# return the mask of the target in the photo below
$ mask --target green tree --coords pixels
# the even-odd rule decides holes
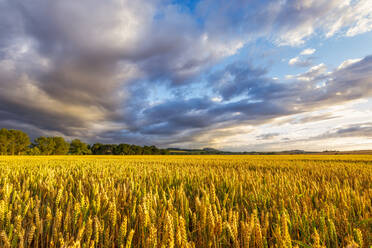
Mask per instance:
[[[15,135],[14,130],[9,130],[8,133],[8,155],[15,155],[16,142],[16,138]]]
[[[165,149],[161,149],[160,152],[161,155],[169,155],[170,154],[169,150]]]
[[[34,142],[35,142],[34,146],[38,148],[40,152],[41,155],[63,155],[67,154],[69,150],[70,144],[63,139],[65,138],[59,137],[46,137],[42,136],[37,138]]]
[[[28,149],[30,142],[29,136],[25,133],[19,130],[8,130],[4,128],[0,130],[0,154],[3,155],[19,155],[25,153]]]
[[[119,144],[116,148],[115,154],[120,155],[128,155],[132,154],[131,148],[129,144]]]
[[[144,146],[142,150],[142,154],[145,155],[151,155],[152,154],[152,150],[151,147],[147,146]]]
[[[19,155],[27,151],[28,147],[30,144],[30,140],[27,134],[19,130],[9,130],[8,133],[9,146],[8,153],[11,155]]]
[[[51,137],[52,141],[54,144],[55,145],[54,150],[52,153],[54,155],[65,155],[69,152],[70,144],[63,139],[65,138],[59,137]]]
[[[40,155],[40,151],[38,147],[34,146],[36,147],[31,147],[27,152],[28,155]]]
[[[7,129],[3,128],[1,129],[0,130],[0,154],[2,155],[6,155],[8,154],[9,140],[9,131]]]
[[[143,148],[140,146],[135,145],[131,145],[131,149],[133,152],[133,154],[138,155],[144,154],[143,153]]]
[[[91,148],[92,153],[95,155],[102,154],[100,153],[103,145],[104,144],[99,143],[96,143],[92,145]]]
[[[92,152],[89,148],[88,144],[87,144],[83,142],[78,139],[73,139],[70,145],[70,153],[76,155],[87,155],[92,153]]]
[[[40,154],[43,155],[49,155],[53,154],[53,152],[55,148],[55,144],[52,138],[48,137],[41,136],[41,137],[36,138],[34,142],[35,142],[35,146],[40,150]]]

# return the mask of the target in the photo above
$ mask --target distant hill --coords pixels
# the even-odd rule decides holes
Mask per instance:
[[[246,152],[239,152],[223,151],[213,148],[192,149],[172,148],[168,148],[169,154],[174,155],[288,155],[303,154],[326,155],[331,155],[354,154],[361,154],[372,155],[372,150],[366,150],[344,151],[329,151],[317,152],[313,151],[295,150],[284,151],[274,152],[258,152],[254,151]]]
[[[345,154],[343,155],[350,154],[367,155],[372,155],[372,150],[357,150],[353,151],[325,151],[318,153],[315,154],[323,154],[336,155],[340,155]]]
[[[169,154],[178,155],[203,155],[212,154],[210,155],[217,154],[239,154],[237,153],[225,151],[222,151],[212,148],[194,149],[190,149],[174,148],[168,148]]]

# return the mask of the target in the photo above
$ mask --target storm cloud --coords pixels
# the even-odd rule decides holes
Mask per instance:
[[[289,82],[278,82],[265,76],[265,70],[251,68],[249,64],[232,64],[210,76],[208,84],[221,96],[221,101],[215,102],[206,98],[180,99],[164,102],[151,107],[147,107],[138,118],[138,123],[133,130],[144,135],[153,135],[161,140],[162,135],[169,137],[185,132],[188,137],[197,137],[210,129],[235,125],[244,123],[248,125],[256,125],[269,122],[278,117],[289,116],[295,114],[304,113],[354,100],[372,96],[372,56],[369,56],[360,61],[332,72],[314,73],[314,68],[305,73],[309,80],[296,80]],[[329,115],[315,117],[304,118],[299,122],[310,122],[309,118],[315,121],[329,119]],[[318,86],[319,80],[325,81],[323,86]]]
[[[270,66],[255,65],[254,58],[223,63],[216,70],[212,68],[238,52],[252,41],[266,36],[271,43],[281,46],[302,44],[318,31],[328,38],[337,33],[348,37],[371,30],[370,26],[358,25],[358,22],[372,23],[372,15],[364,10],[370,6],[369,1],[362,0],[350,3],[337,1],[252,1],[245,3],[238,1],[199,1],[193,6],[186,6],[168,1],[129,1],[125,0],[95,1],[0,0],[0,126],[22,129],[33,135],[62,135],[68,138],[81,138],[89,142],[129,142],[164,146],[189,143],[206,144],[213,139],[213,130],[216,137],[227,135],[222,130],[241,125],[253,126],[271,122],[277,118],[303,113],[354,100],[372,97],[372,55],[330,70],[324,63],[312,67],[306,72],[290,76],[286,79],[276,80],[269,76]],[[302,66],[311,66],[309,57]]]

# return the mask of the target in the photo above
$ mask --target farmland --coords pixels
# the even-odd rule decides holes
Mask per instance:
[[[0,247],[284,247],[371,247],[372,241],[372,155],[286,155],[264,156],[176,156],[0,156]]]

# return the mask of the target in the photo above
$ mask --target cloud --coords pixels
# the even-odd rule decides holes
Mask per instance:
[[[299,57],[295,57],[291,59],[290,59],[288,63],[290,65],[294,65],[298,63],[299,61]]]
[[[259,140],[270,140],[280,135],[279,133],[268,133],[264,134],[263,134],[255,137]]]
[[[355,59],[349,59],[344,61],[338,66],[338,70],[340,70],[349,66],[353,64],[362,60],[362,58],[359,58]]]
[[[348,126],[350,127],[342,128],[338,129],[336,132],[328,134],[331,136],[342,137],[349,137],[353,136],[364,137],[372,137],[372,123],[358,123],[360,124],[355,124]]]
[[[180,98],[168,101],[146,108],[141,114],[136,116],[132,131],[140,134],[153,136],[153,140],[157,140],[163,144],[179,144],[186,137],[189,142],[194,141],[202,142],[199,137],[209,130],[213,130],[241,125],[254,126],[270,122],[279,117],[290,116],[294,114],[305,113],[354,100],[372,96],[371,79],[372,55],[360,61],[338,70],[327,72],[324,65],[319,65],[311,69],[303,75],[299,76],[290,84],[273,80],[266,76],[265,70],[252,67],[251,65],[237,62],[226,66],[225,68],[210,75],[208,85],[214,89],[214,93],[220,101],[214,101],[209,98],[196,98],[188,99]],[[335,118],[328,114],[318,115],[291,121],[291,124]],[[321,78],[326,84],[320,88],[316,86]]]
[[[180,6],[168,1],[89,0],[77,1],[70,0],[62,1],[35,0],[31,2],[18,0],[0,0],[0,124],[8,127],[12,126],[40,134],[58,134],[67,137],[86,137],[88,141],[127,142],[164,145],[193,143],[204,144],[223,135],[223,130],[229,130],[229,134],[235,133],[232,128],[243,125],[252,126],[270,122],[276,118],[311,111],[322,107],[371,96],[372,60],[370,56],[362,59],[346,61],[333,71],[329,71],[325,64],[320,64],[301,74],[291,76],[289,81],[274,80],[266,67],[256,66],[252,57],[251,63],[223,61],[236,53],[246,45],[263,37],[278,45],[299,45],[316,33],[326,36],[338,34],[352,35],[370,30],[371,15],[366,10],[369,5],[367,0],[355,1],[264,1],[242,2],[238,0],[226,1],[203,0],[198,2],[193,10],[186,11]],[[311,57],[304,59],[300,57],[289,63],[298,66],[312,66]],[[308,47],[298,56],[311,55],[316,50]],[[213,139],[212,130],[220,130]],[[218,69],[210,69],[222,61]]]
[[[293,66],[304,67],[308,67],[312,65],[312,62],[313,58],[309,57],[311,58],[305,58],[305,59],[298,56],[297,57],[291,58],[288,63],[289,65]]]
[[[270,37],[272,41],[279,45],[284,45],[297,46],[305,43],[306,40],[317,34],[328,38],[337,34],[345,36],[351,36],[372,30],[372,16],[370,10],[372,7],[370,0],[359,0],[355,1],[343,0],[338,0],[300,1],[296,0],[280,1],[269,0],[261,1],[257,0],[253,1],[245,2],[238,0],[224,1],[226,0],[205,0],[199,2],[196,7],[196,12],[202,23],[213,36],[225,35],[230,37],[239,35],[245,40],[254,39],[258,37]]]
[[[372,17],[369,10],[372,8],[371,2],[367,0],[355,1],[342,0],[320,1],[287,1],[281,5],[283,11],[279,11],[278,20],[286,29],[278,40],[278,43],[282,45],[297,45],[304,44],[305,40],[314,34],[318,30],[324,33],[326,37],[331,37],[338,33],[350,36],[359,33],[365,32],[372,29],[370,24]],[[357,22],[362,22],[366,25],[358,25]],[[291,25],[297,25],[296,29]]]
[[[296,79],[302,81],[319,81],[327,78],[328,74],[326,65],[324,63],[320,63],[322,64],[319,64],[310,68],[309,70],[304,73],[299,74],[295,75],[287,75],[286,78],[289,79]]]
[[[300,54],[301,55],[311,55],[315,53],[316,49],[310,48],[306,48],[308,49],[304,49]]]
[[[312,65],[312,59],[313,61],[314,57],[308,57],[304,58],[304,56],[311,55],[315,53],[316,49],[308,48],[309,49],[304,49],[300,54],[300,55],[290,59],[288,63],[289,65],[293,66],[304,67],[308,67]]]
[[[128,93],[128,87],[139,80],[145,79],[152,82],[163,79],[173,85],[181,85],[200,73],[205,67],[234,52],[241,47],[241,43],[233,41],[219,41],[212,38],[199,29],[195,20],[179,11],[173,4],[161,9],[158,1],[110,1],[103,3],[99,1],[75,1],[51,2],[43,0],[30,2],[16,1],[1,1],[0,21],[0,95],[1,109],[15,117],[18,121],[32,124],[46,130],[62,132],[72,136],[91,134],[93,128],[98,133],[118,125],[126,129],[126,120],[121,105],[132,97]]]
[[[328,120],[333,119],[340,118],[340,116],[334,115],[333,114],[328,112],[319,114],[317,113],[311,113],[305,112],[307,113],[301,113],[298,115],[280,118],[272,122],[276,125],[290,124],[291,125],[301,125],[303,124],[316,122]]]
[[[357,123],[339,127],[332,130],[333,131],[328,131],[320,135],[312,137],[311,139],[323,139],[336,138],[355,137],[372,138],[372,123],[370,122],[365,122],[363,123]]]
[[[292,124],[302,124],[306,123],[322,121],[327,120],[338,118],[340,116],[334,116],[330,113],[323,113],[325,114],[313,115],[309,115],[304,117],[292,119],[290,122]]]
[[[260,91],[257,86],[264,87],[267,83],[270,79],[264,77],[267,72],[265,69],[259,68],[255,68],[249,64],[245,64],[238,62],[237,63],[233,63],[227,66],[224,70],[214,73],[209,76],[209,81],[214,91],[219,93],[224,100],[229,100],[238,95],[251,90]]]

